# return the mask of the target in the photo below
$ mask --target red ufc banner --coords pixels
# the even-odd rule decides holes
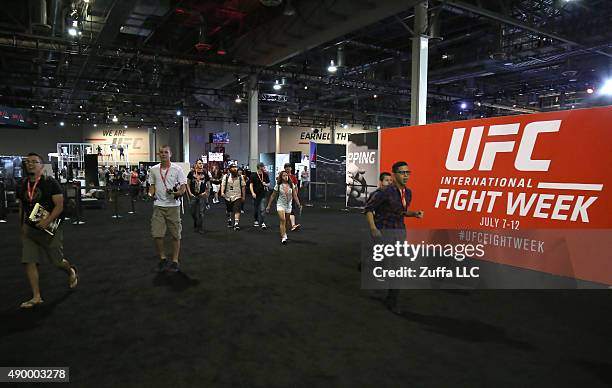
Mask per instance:
[[[407,185],[412,191],[413,199],[409,209],[425,211],[422,219],[406,218],[408,236],[427,238],[417,230],[455,230],[448,235],[455,243],[468,242],[485,244],[485,260],[605,284],[612,285],[612,196],[609,189],[612,184],[612,107],[597,108],[441,123],[419,126],[385,129],[380,132],[380,171],[390,171],[393,163],[402,160],[407,162],[412,173]]]

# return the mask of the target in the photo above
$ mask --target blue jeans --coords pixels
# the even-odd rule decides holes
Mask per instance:
[[[265,196],[266,198],[265,193],[261,193],[263,194],[257,194],[257,196],[254,200],[254,220],[260,224],[264,224],[264,217],[266,205]]]
[[[191,214],[193,218],[194,222],[194,226],[196,230],[201,230],[203,226],[204,214],[206,210],[206,198],[198,196],[190,199],[191,205]]]

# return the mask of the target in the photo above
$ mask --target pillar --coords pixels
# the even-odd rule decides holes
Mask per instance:
[[[258,83],[256,75],[252,75],[249,80],[248,101],[249,106],[248,107],[249,145],[249,166],[252,172],[256,170],[256,166],[259,161],[258,136]]]
[[[426,35],[428,27],[428,18],[427,14],[428,6],[427,1],[423,1],[415,6],[415,16],[414,29],[415,35],[412,39],[412,62],[411,97],[411,125],[426,125],[427,91],[427,77],[428,55],[428,41],[429,37]]]

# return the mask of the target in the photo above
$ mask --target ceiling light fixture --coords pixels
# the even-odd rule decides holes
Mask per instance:
[[[241,95],[237,95],[236,99],[235,100],[236,103],[240,104],[242,101],[241,97],[239,96]]]
[[[278,80],[276,80],[274,86],[273,84],[273,89],[279,91],[277,90],[281,90],[282,86],[280,84]]]
[[[612,96],[612,78],[605,81],[603,86],[599,89],[599,94],[604,95]]]
[[[59,124],[60,126],[64,126],[65,124],[62,120]]]
[[[118,118],[115,114],[112,118],[112,122],[115,123],[117,123],[118,122]]]
[[[594,89],[590,87],[586,89],[586,91],[588,94],[592,94],[594,93]]]
[[[182,114],[181,110],[180,109],[176,111],[176,115],[179,116],[183,115]]]
[[[337,66],[335,66],[333,59],[332,61],[331,59],[330,64],[327,69],[329,73],[335,73],[337,70]]]

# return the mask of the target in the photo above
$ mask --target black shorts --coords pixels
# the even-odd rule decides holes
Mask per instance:
[[[226,205],[226,211],[229,213],[234,213],[232,214],[239,213],[241,212],[242,199],[239,198],[232,202],[226,199],[225,201]]]

